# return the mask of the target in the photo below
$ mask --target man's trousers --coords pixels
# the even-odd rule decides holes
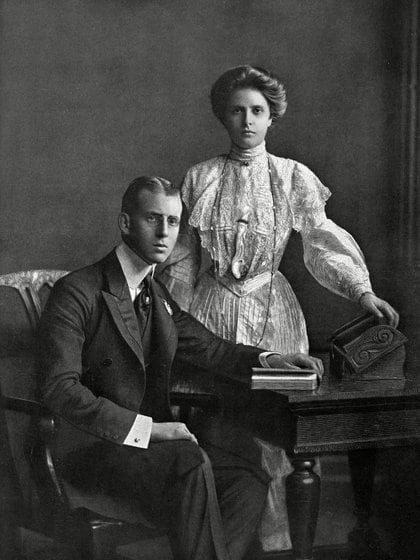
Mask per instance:
[[[263,473],[261,477],[256,476],[254,468],[247,469],[247,465],[223,450],[209,448],[211,463],[206,452],[193,442],[185,440],[174,440],[161,442],[152,442],[146,450],[125,446],[116,446],[102,441],[78,454],[73,454],[66,467],[67,475],[73,484],[90,487],[97,486],[104,492],[124,498],[136,503],[147,520],[155,525],[166,527],[175,560],[241,560],[255,535],[267,495],[268,486]]]

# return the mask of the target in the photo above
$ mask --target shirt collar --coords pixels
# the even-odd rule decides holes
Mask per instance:
[[[119,261],[125,278],[130,289],[137,289],[146,276],[150,273],[153,278],[156,265],[149,265],[130,248],[123,240],[116,248],[116,255]]]

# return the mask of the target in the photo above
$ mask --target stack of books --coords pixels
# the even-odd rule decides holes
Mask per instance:
[[[317,372],[309,369],[291,369],[269,368],[252,368],[252,376],[251,389],[262,390],[314,390],[318,387],[320,380]]]

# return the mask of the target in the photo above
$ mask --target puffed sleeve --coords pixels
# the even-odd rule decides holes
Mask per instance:
[[[200,260],[201,248],[198,234],[192,226],[188,224],[188,217],[193,188],[193,175],[188,171],[181,186],[183,201],[183,212],[178,240],[171,255],[163,264],[159,266],[156,272],[160,281],[163,283],[171,294],[173,298],[184,311],[189,311],[194,293],[194,288],[200,266]]]
[[[293,228],[301,233],[303,244],[305,265],[309,271],[320,284],[334,293],[352,300],[357,301],[363,293],[372,291],[369,275],[362,252],[353,237],[346,231],[327,218],[325,211],[325,204],[331,193],[309,169],[301,164],[296,163],[292,176],[291,207],[293,218]]]

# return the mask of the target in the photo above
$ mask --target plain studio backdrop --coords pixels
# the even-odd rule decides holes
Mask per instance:
[[[229,150],[228,134],[212,114],[209,101],[210,86],[223,71],[232,66],[245,63],[261,65],[279,73],[286,86],[289,104],[285,117],[270,131],[266,145],[271,153],[295,159],[309,166],[334,193],[327,206],[330,217],[353,234],[363,248],[377,293],[395,303],[390,269],[397,241],[402,50],[402,3],[382,0],[230,0],[61,0],[2,0],[1,10],[0,233],[0,274],[30,268],[73,269],[97,260],[118,241],[116,218],[122,193],[131,179],[142,174],[157,174],[179,182],[190,165]],[[302,303],[307,318],[311,339],[316,346],[324,345],[332,330],[359,312],[355,306],[328,293],[313,280],[302,265],[300,239],[293,236],[283,267]]]

